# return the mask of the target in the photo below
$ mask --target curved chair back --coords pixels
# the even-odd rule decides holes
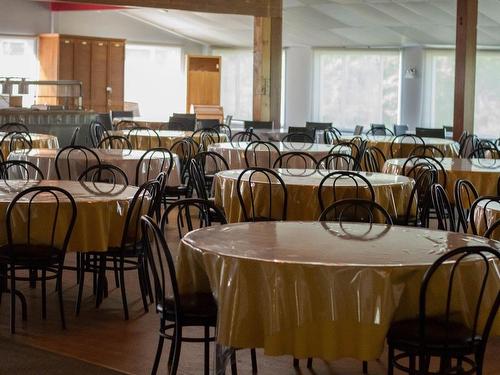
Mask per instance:
[[[271,142],[258,140],[260,141],[256,141],[250,142],[246,148],[244,153],[245,161],[247,167],[261,167],[272,168],[275,160],[281,155],[279,150],[277,146]]]
[[[102,149],[113,149],[130,150],[134,149],[129,139],[123,136],[116,135],[112,135],[110,136],[105,137],[98,143],[97,148]]]
[[[492,206],[500,207],[500,196],[481,196],[474,201],[471,207],[469,216],[470,218],[469,223],[473,234],[483,236],[489,226],[488,213],[488,209]],[[481,210],[481,213],[476,211]]]
[[[413,149],[418,146],[424,146],[425,144],[424,140],[418,136],[405,134],[394,137],[391,143],[390,150],[391,154],[391,158],[402,158],[407,157],[406,151],[410,146],[412,150]]]
[[[4,180],[44,180],[45,178],[43,172],[34,164],[28,161],[20,160],[8,160],[0,163],[0,177]]]
[[[452,232],[456,232],[457,228],[454,210],[450,202],[447,194],[443,187],[439,184],[433,184],[430,189],[430,194],[432,202],[432,206],[435,210],[438,223],[438,229]]]
[[[408,156],[408,158],[415,157],[431,157],[441,162],[442,162],[445,157],[443,151],[435,146],[431,145],[418,145],[412,150]]]
[[[171,151],[165,148],[153,148],[144,152],[144,153],[139,160],[136,167],[135,186],[140,186],[146,182],[155,178],[161,172],[166,172],[167,180],[174,166],[175,160]]]
[[[326,155],[319,160],[316,165],[316,169],[320,170],[331,171],[337,170],[350,171],[358,171],[359,167],[357,160],[352,156],[348,154],[336,153],[331,153]]]
[[[27,126],[22,123],[16,122],[8,122],[10,123],[6,123],[1,126],[0,127],[0,132],[8,132],[6,133],[12,132],[16,132],[29,133],[29,130]]]
[[[471,182],[467,180],[460,179],[455,182],[454,189],[454,195],[456,210],[457,208],[458,220],[457,229],[460,230],[460,226],[464,233],[467,233],[468,227],[468,222],[470,210],[473,203],[479,196],[478,192],[474,186]]]
[[[386,157],[382,151],[378,147],[374,146],[369,146],[365,151],[363,155],[363,159],[361,165],[363,170],[374,173],[381,172],[386,160]]]
[[[318,221],[328,221],[349,222],[358,222],[372,224],[377,223],[391,225],[393,224],[392,219],[384,207],[373,201],[362,199],[345,199],[333,203],[322,212]]]
[[[318,198],[321,210],[323,211],[330,204],[343,199],[353,198],[358,199],[367,199],[375,202],[375,193],[371,184],[367,178],[358,173],[350,171],[335,171],[324,176],[319,185],[318,192]],[[331,196],[331,199],[326,199],[327,194]]]
[[[287,152],[280,155],[278,157],[275,161],[272,168],[275,169],[280,168],[285,169],[289,171],[293,169],[298,169],[303,171],[309,169],[316,169],[317,160],[310,154],[306,152],[298,151],[290,151],[292,152]]]
[[[101,164],[100,160],[96,152],[84,146],[68,146],[59,150],[56,155],[55,164],[56,173],[59,180],[76,180],[82,173],[82,172],[91,166]]]
[[[118,167],[114,165],[106,164],[98,164],[88,168],[79,176],[78,181],[83,181],[97,183],[104,183],[111,184],[114,186],[119,185],[128,186],[129,184],[128,178],[124,171]]]

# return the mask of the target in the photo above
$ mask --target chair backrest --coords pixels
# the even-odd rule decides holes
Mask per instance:
[[[134,116],[134,115],[133,111],[111,111],[111,115],[112,119],[117,118],[128,118],[132,119]]]
[[[179,157],[180,167],[181,167],[180,174],[183,183],[188,175],[189,164],[190,160],[194,157],[195,153],[195,147],[188,138],[184,138],[173,143],[171,147],[170,146],[170,151],[175,154]]]
[[[473,234],[483,236],[489,226],[488,213],[489,207],[492,205],[500,205],[500,196],[481,196],[473,202],[471,207],[469,216],[470,218],[469,223]],[[477,212],[479,210],[482,212]]]
[[[130,247],[136,249],[142,245],[143,237],[140,220],[142,215],[147,215],[152,217],[156,212],[159,204],[161,203],[159,198],[161,195],[161,186],[160,182],[156,180],[152,180],[147,182],[140,186],[138,190],[135,194],[128,208],[121,242],[121,248]]]
[[[289,171],[292,169],[297,169],[303,171],[307,169],[316,169],[317,160],[310,154],[306,152],[296,151],[290,151],[282,154],[278,156],[273,165],[273,169],[281,168]],[[300,172],[297,174],[301,174]]]
[[[353,132],[353,135],[358,136],[362,135],[364,127],[360,125],[356,125]]]
[[[325,130],[329,129],[333,127],[333,124],[330,122],[308,122],[310,121],[306,122],[306,128],[313,128],[317,130]]]
[[[271,169],[256,167],[252,167],[242,171],[237,180],[237,193],[243,215],[244,221],[267,221],[286,220],[287,214],[288,194],[286,186],[283,180],[278,173]],[[257,195],[257,188],[259,190]]]
[[[391,158],[402,158],[407,157],[406,153],[409,146],[412,150],[413,149],[418,146],[424,146],[425,144],[424,140],[421,137],[413,135],[408,135],[404,134],[404,135],[395,136],[391,143],[390,150],[391,154]]]
[[[88,168],[78,177],[78,181],[83,181],[87,182],[112,184],[114,186],[119,185],[128,186],[129,184],[128,178],[124,171],[118,167],[114,165],[106,164],[98,164],[100,165],[95,165]]]
[[[192,159],[190,162],[189,171],[190,183],[196,193],[197,197],[201,199],[208,200],[209,196],[207,189],[207,185],[204,174],[202,168],[196,159]]]
[[[191,137],[193,141],[199,144],[201,150],[208,151],[208,146],[212,144],[219,143],[221,142],[221,138],[219,132],[214,128],[202,128],[194,132]]]
[[[407,158],[410,158],[414,156],[423,157],[431,157],[442,162],[445,157],[445,155],[443,151],[435,146],[431,145],[417,145],[410,153]]]
[[[468,133],[464,132],[461,137],[459,141],[459,156],[463,158],[467,158],[471,153],[474,150],[479,146],[480,142],[479,138],[477,136],[473,135],[469,135]]]
[[[322,211],[330,204],[339,200],[351,198],[360,199],[367,199],[375,202],[375,193],[371,184],[367,178],[360,174],[352,171],[335,171],[324,176],[319,185],[318,192],[318,199],[320,207]],[[331,199],[326,199],[326,195],[330,195]]]
[[[325,144],[334,144],[338,142],[340,142],[340,140],[341,132],[334,128],[329,128],[324,130],[323,136],[323,140]]]
[[[162,147],[161,144],[161,139],[157,131],[147,128],[140,127],[136,127],[128,130],[126,137],[135,148],[144,148],[149,149]],[[141,143],[141,147],[137,146]]]
[[[376,223],[383,224],[392,225],[393,223],[392,219],[385,208],[373,201],[362,199],[345,199],[334,202],[322,212],[319,218],[319,221],[329,221],[350,222],[359,222],[372,224]]]
[[[225,158],[220,154],[216,152],[212,151],[204,151],[198,153],[194,158],[198,163],[205,177],[205,179],[209,178],[213,178],[215,174],[222,171],[229,170],[230,168]]]
[[[95,120],[90,123],[89,130],[89,135],[91,143],[94,148],[98,146],[98,145],[101,140],[109,135],[107,131],[103,125],[99,122]]]
[[[76,127],[73,132],[72,135],[70,142],[70,146],[71,145],[73,146],[77,144],[77,140],[79,132],[80,132],[80,128],[78,127]]]
[[[493,236],[496,238],[500,238],[500,233],[497,233],[500,227],[500,219],[498,219],[490,225],[484,234],[484,237],[488,238],[492,238]]]
[[[156,178],[159,172],[165,172],[168,178],[174,166],[175,160],[171,151],[165,148],[153,148],[146,151],[139,160],[136,167],[135,186],[140,186],[146,182],[155,178]]]
[[[482,158],[499,159],[500,156],[500,152],[495,143],[487,140],[480,140],[478,144],[474,148],[467,157],[469,158]]]
[[[240,147],[242,142],[249,142],[256,141],[260,140],[260,137],[256,134],[254,133],[252,129],[248,130],[234,133],[231,138],[230,142],[233,146],[234,147]]]
[[[246,167],[259,167],[272,168],[275,161],[281,154],[277,146],[271,142],[258,140],[260,141],[254,141],[249,143],[245,150],[244,156],[246,165]]]
[[[130,150],[134,149],[129,139],[123,136],[115,135],[112,135],[105,137],[98,143],[97,148],[102,149],[112,149]]]
[[[0,178],[4,180],[44,180],[45,178],[43,173],[38,166],[28,161],[20,160],[8,160],[0,163]]]
[[[405,215],[405,224],[409,226],[411,219],[415,219],[414,224],[426,227],[428,226],[430,203],[431,199],[430,194],[431,185],[437,183],[438,177],[437,169],[429,163],[421,163],[407,170],[403,166],[404,175],[414,179],[415,183],[410,194]]]
[[[273,121],[244,121],[244,128],[245,130],[254,129],[272,129],[273,127]]]
[[[4,144],[8,143],[9,147],[8,148],[9,153],[16,150],[20,153],[21,149],[23,153],[29,153],[32,149],[32,139],[30,134],[26,132],[22,131],[13,131],[4,135],[0,141],[0,144]],[[3,159],[7,159],[8,155],[3,155]]]
[[[467,180],[459,179],[455,181],[454,190],[454,195],[455,205],[457,209],[458,219],[457,230],[461,227],[463,232],[467,234],[468,226],[468,221],[470,210],[473,203],[479,196],[478,192],[472,183]]]
[[[127,130],[135,128],[140,127],[137,123],[131,120],[121,120],[121,121],[115,124],[114,127],[115,130]]]
[[[7,247],[7,253],[11,259],[16,257],[15,245],[21,245],[29,248],[39,246],[45,247],[48,252],[48,257],[57,256],[62,263],[77,216],[77,209],[75,201],[69,192],[58,187],[44,186],[36,186],[27,189],[16,195],[10,203],[6,211]]]
[[[470,327],[470,335],[466,339],[474,353],[479,356],[483,356],[487,341],[496,315],[500,305],[500,291],[498,287],[493,289],[492,293],[486,293],[486,286],[498,271],[496,267],[500,260],[500,252],[492,247],[484,246],[466,246],[448,252],[438,258],[424,275],[420,289],[419,302],[419,324],[418,335],[421,349],[425,351],[428,345],[434,341],[428,339],[427,335],[433,335],[428,324],[429,320],[437,321],[435,316],[439,316],[439,323],[446,333],[439,344],[452,350],[455,337],[452,333],[452,325],[466,308],[470,314],[465,323]],[[445,297],[437,300],[433,298],[432,307],[428,310],[430,287],[439,285],[439,289],[446,292]],[[471,262],[474,262],[474,283],[469,283],[465,289],[462,280],[464,274],[461,269],[469,269]],[[489,301],[488,306],[483,305],[485,301]],[[457,306],[462,306],[458,312]]]
[[[197,120],[197,129],[215,129],[220,125],[220,121],[216,119],[204,119],[202,120]]]
[[[345,141],[343,142],[339,142],[334,145],[329,151],[330,154],[346,154],[351,156],[357,160],[359,160],[358,159],[360,155],[360,147],[361,143],[360,142],[359,146],[357,142],[349,141]]]
[[[214,128],[220,134],[225,134],[230,141],[232,135],[232,131],[230,127],[226,124],[220,124]]]
[[[315,139],[316,133],[316,128],[314,127],[308,127],[310,128],[304,127],[296,127],[290,126],[292,127],[288,127],[288,135],[294,134],[301,135],[306,135],[308,136],[304,139],[306,140],[300,140],[300,142],[304,142],[308,141],[309,138],[313,140],[313,144]],[[297,139],[301,139],[299,138],[294,138]]]
[[[375,146],[371,146],[366,148],[365,152],[364,152],[360,169],[362,169],[368,172],[377,173],[382,171],[382,168],[386,160],[386,156],[384,154],[382,150]]]
[[[367,136],[379,136],[394,135],[392,131],[390,129],[386,128],[384,124],[371,124],[369,129],[366,133]]]
[[[98,123],[102,124],[104,128],[108,130],[112,130],[113,129],[113,125],[112,120],[111,113],[107,112],[105,113],[99,113],[97,114],[95,119]]]
[[[450,202],[447,194],[444,188],[439,184],[433,184],[430,189],[430,193],[432,202],[432,206],[435,210],[438,223],[438,229],[452,232],[456,232],[457,228],[454,210]]]
[[[293,150],[302,150],[305,146],[314,144],[314,137],[312,137],[308,134],[304,133],[289,133],[282,138],[282,143],[284,147]]]
[[[229,127],[230,127],[232,122],[233,116],[234,115],[226,115],[224,122],[225,125]]]
[[[415,132],[416,135],[420,137],[433,138],[439,138],[444,139],[445,137],[445,132],[444,128],[434,128],[416,127]]]
[[[101,164],[100,160],[95,151],[84,146],[68,146],[59,150],[55,159],[55,167],[57,176],[59,180],[76,180],[82,173],[82,172],[91,166]]]
[[[316,169],[321,170],[332,171],[336,170],[351,171],[355,171],[359,170],[358,160],[352,156],[348,154],[338,153],[329,153],[316,162]]]
[[[409,128],[408,129],[408,125],[400,125],[394,124],[393,126],[394,134],[395,136],[404,135],[408,132]]]
[[[169,130],[174,130],[195,131],[196,127],[196,114],[183,113],[174,113],[169,120]],[[172,127],[176,127],[175,129]]]
[[[428,156],[424,157],[418,156],[412,156],[407,159],[403,165],[402,170],[403,175],[416,179],[414,175],[418,173],[419,168],[424,167],[431,168],[435,170],[436,174],[436,179],[435,183],[440,183],[443,187],[447,188],[447,173],[443,166],[441,162],[434,158]]]
[[[6,133],[13,132],[20,132],[29,133],[29,130],[27,126],[22,123],[16,122],[8,122],[10,123],[6,123],[1,126],[0,127],[0,132],[8,132]]]

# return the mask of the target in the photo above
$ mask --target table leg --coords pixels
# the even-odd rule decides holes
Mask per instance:
[[[216,343],[215,350],[216,350],[215,361],[214,371],[214,375],[225,375],[226,371],[227,364],[230,362],[231,358],[234,354],[234,348],[229,347]]]

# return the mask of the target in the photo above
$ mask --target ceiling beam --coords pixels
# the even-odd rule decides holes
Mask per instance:
[[[282,0],[63,0],[60,2],[95,4],[95,3],[118,6],[145,7],[182,10],[213,13],[234,14],[264,17],[281,17],[282,13]]]

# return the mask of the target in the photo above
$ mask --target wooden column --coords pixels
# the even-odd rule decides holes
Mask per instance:
[[[254,67],[253,90],[253,119],[263,121],[274,121],[274,127],[279,129],[280,125],[281,103],[281,81],[282,59],[282,17],[255,17],[254,24]]]
[[[477,22],[478,16],[478,0],[457,0],[457,17],[456,40],[455,88],[454,105],[454,122],[453,136],[456,141],[465,129],[472,134],[474,130],[475,81],[476,69]]]

